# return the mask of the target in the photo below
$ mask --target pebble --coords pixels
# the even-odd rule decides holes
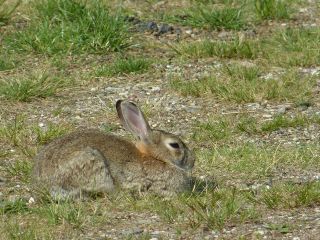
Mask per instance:
[[[146,25],[147,30],[153,32],[157,32],[158,30],[158,26],[154,21],[151,21],[147,22],[147,27]]]
[[[261,229],[260,229],[256,231],[255,230],[255,234],[264,235],[266,233]]]
[[[122,232],[123,235],[135,235],[143,233],[143,229],[141,229],[137,227],[137,228],[130,229],[124,230]]]
[[[287,108],[286,106],[279,106],[281,107],[277,109],[277,114],[284,114],[286,112]]]
[[[36,200],[32,197],[30,197],[28,201],[28,204],[33,204],[35,201]]]
[[[169,32],[173,32],[174,28],[173,30],[173,27],[167,24],[161,24],[157,33],[159,35],[164,34]]]
[[[193,34],[192,33],[192,30],[186,30],[185,33],[189,35]]]

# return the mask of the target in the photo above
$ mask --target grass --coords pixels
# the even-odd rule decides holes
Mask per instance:
[[[6,139],[7,140],[5,141],[14,146],[18,146],[21,141],[21,134],[22,136],[24,129],[25,131],[24,121],[23,117],[18,115],[6,125],[0,127],[0,135],[2,139]]]
[[[8,3],[7,0],[0,0],[0,28],[3,25],[7,24],[11,16],[18,6],[20,5],[21,1],[22,0],[17,0],[12,3]]]
[[[310,124],[310,122],[315,123],[319,123],[320,118],[316,117],[312,118],[308,118],[304,116],[297,116],[293,118],[289,118],[283,115],[278,115],[270,121],[266,122],[265,123],[261,125],[261,131],[268,132],[274,131],[278,130],[282,128],[287,128],[291,127],[292,128],[303,127]]]
[[[233,141],[234,137],[238,137],[246,133],[249,136],[260,136],[264,135],[280,130],[285,130],[289,128],[294,129],[301,129],[306,128],[312,125],[319,125],[320,121],[320,117],[317,115],[308,116],[304,115],[289,116],[282,114],[278,114],[274,116],[271,120],[264,121],[260,119],[256,118],[245,113],[238,116],[216,116],[214,115],[207,121],[198,122],[194,124],[193,137],[194,141],[198,142],[219,144],[220,143],[228,143]]]
[[[254,0],[254,4],[256,13],[259,18],[264,20],[269,19],[281,20],[285,19],[289,19],[291,14],[290,7],[290,1],[276,0]]]
[[[310,1],[209,0],[193,1],[126,1],[44,0],[24,2],[3,21],[2,4],[14,6],[15,0],[0,2],[0,190],[0,239],[89,239],[110,238],[133,239],[170,238],[174,239],[199,238],[259,239],[268,236],[282,238],[294,233],[303,238],[304,234],[312,234],[316,217],[314,209],[320,206],[320,186],[318,176],[320,150],[319,145],[318,83],[320,60],[320,28],[311,23],[319,21],[320,14],[313,9],[320,4]],[[122,133],[114,107],[114,101],[125,97],[137,101],[153,127],[167,128],[182,136],[195,151],[196,163],[192,173],[196,184],[194,191],[167,197],[125,191],[93,197],[84,201],[60,201],[52,199],[44,186],[33,186],[31,181],[33,160],[37,148],[76,128],[100,126],[107,133]],[[129,14],[146,22],[169,23],[176,29],[183,25],[179,40],[174,33],[155,37],[149,33],[131,32],[124,19]],[[108,86],[129,87],[137,84],[134,90],[127,93],[104,91]],[[309,214],[311,229],[303,229],[305,212]],[[102,112],[92,108],[98,105],[105,107]],[[151,90],[158,84],[162,92]],[[144,74],[134,76],[134,82],[127,80],[135,74]],[[75,115],[82,117],[72,122]],[[31,196],[36,202],[28,202]],[[260,228],[265,234],[260,236]]]
[[[101,54],[111,51],[119,51],[125,49],[129,44],[129,37],[125,23],[119,14],[113,15],[110,12],[101,2],[97,0],[86,3],[85,1],[65,0],[42,0],[34,3],[34,10],[36,14],[32,19],[28,27],[9,36],[6,40],[7,45],[12,49],[19,51],[31,52],[50,55],[59,54],[78,53],[89,52]]]
[[[228,7],[226,8],[218,9],[210,5],[202,4],[198,4],[198,6],[192,8],[185,12],[186,18],[182,23],[192,26],[197,27],[208,28],[212,30],[238,30],[242,29],[246,26],[244,17],[241,8],[232,8]]]
[[[34,132],[36,136],[36,140],[37,144],[43,145],[48,143],[52,140],[67,133],[68,131],[68,127],[67,127],[60,125],[49,123],[47,127],[46,128],[42,128],[38,126],[34,127],[33,132]]]
[[[15,65],[12,61],[9,60],[9,61],[0,55],[0,71],[3,71],[12,69],[16,66]]]
[[[320,52],[317,45],[320,39],[320,30],[318,27],[302,28],[291,28],[287,28],[278,30],[270,37],[262,42],[265,50],[263,54],[265,58],[272,62],[273,64],[284,67],[291,66],[308,67],[318,65],[320,62]]]
[[[315,205],[319,204],[320,194],[320,184],[317,182],[298,185],[299,184],[294,184],[289,182],[289,183],[278,184],[270,189],[265,189],[259,197],[253,199],[256,201],[260,201],[264,203],[267,208],[274,209],[288,209],[302,207],[311,207]]]
[[[241,33],[228,40],[213,40],[205,39],[195,42],[182,42],[174,46],[175,51],[184,57],[193,59],[206,58],[217,58],[218,60],[239,59],[246,59],[256,61],[260,64],[261,63],[277,67],[310,67],[319,65],[320,53],[318,46],[318,44],[320,37],[320,31],[318,27],[303,28],[299,27],[294,28],[289,27],[285,28],[278,28],[271,34],[265,37],[263,36],[252,38],[247,37]]]
[[[110,64],[104,65],[100,67],[97,69],[95,74],[98,76],[114,76],[133,73],[141,73],[145,72],[150,68],[151,62],[150,60],[142,58],[129,57],[127,58],[119,58],[114,61],[110,66]]]
[[[193,136],[196,142],[197,141],[218,141],[225,140],[231,137],[232,135],[232,131],[230,127],[230,123],[227,119],[219,118],[212,121],[205,122],[201,122],[196,124],[197,128]]]
[[[60,90],[67,85],[67,80],[56,77],[52,77],[49,73],[43,72],[38,73],[34,73],[22,76],[20,78],[2,79],[0,83],[0,95],[2,98],[14,101],[29,102],[37,98],[44,98],[48,97],[53,96]]]
[[[265,178],[273,175],[279,169],[284,168],[291,171],[299,171],[315,169],[319,167],[317,159],[319,155],[318,145],[309,145],[281,147],[270,144],[261,144],[259,145],[251,143],[237,143],[237,141],[227,144],[217,144],[209,140],[207,142],[207,149],[197,153],[198,160],[198,164],[204,172],[209,172],[224,179],[224,176],[232,176],[237,179],[246,179],[247,182],[253,179]]]
[[[30,180],[32,167],[32,163],[30,161],[24,160],[17,160],[19,161],[11,162],[6,166],[4,168],[6,175],[12,179],[14,179],[20,181],[24,183],[28,183]]]
[[[254,40],[243,40],[237,36],[236,38],[230,41],[223,41],[219,40],[215,41],[209,40],[205,40],[198,42],[187,43],[187,44],[183,43],[177,46],[178,52],[185,56],[197,59],[198,58],[216,57],[228,59],[232,58],[241,59],[255,59],[258,55],[258,49]]]
[[[224,101],[240,103],[246,103],[264,100],[285,101],[292,101],[298,103],[311,101],[312,94],[312,90],[315,85],[315,78],[311,76],[302,76],[297,72],[293,71],[289,71],[283,74],[279,77],[274,77],[270,79],[263,79],[261,70],[257,67],[249,67],[238,65],[225,65],[221,71],[218,77],[215,70],[214,75],[197,80],[191,81],[187,81],[177,78],[173,78],[170,83],[171,87],[185,96],[190,96],[201,97],[208,94]]]
[[[81,204],[74,203],[66,201],[67,202],[55,203],[50,203],[44,206],[41,209],[35,210],[39,215],[43,215],[47,220],[49,224],[54,225],[58,225],[64,223],[62,222],[66,222],[76,228],[81,228],[85,220],[85,215],[83,212]]]

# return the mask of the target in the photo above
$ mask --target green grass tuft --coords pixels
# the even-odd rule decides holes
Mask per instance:
[[[4,59],[4,57],[0,56],[0,71],[3,71],[12,69],[16,66],[15,65],[12,61],[7,61],[9,60]]]
[[[17,0],[6,4],[7,0],[0,0],[0,27],[6,24],[10,18],[12,14],[20,4],[21,2],[21,0]]]
[[[274,209],[284,209],[282,208],[290,209],[300,207],[311,207],[320,203],[320,183],[314,182],[315,183],[297,184],[287,183],[279,184],[269,189],[265,189],[257,201],[262,202],[269,208]]]
[[[0,81],[0,96],[5,99],[17,101],[27,102],[31,101],[36,98],[45,98],[50,96],[54,96],[57,92],[59,90],[67,85],[66,81],[64,79],[60,79],[56,77],[52,77],[47,73],[40,73],[32,74],[28,76],[24,76],[22,79],[16,78],[8,79],[4,80],[4,79]]]
[[[180,53],[188,57],[195,58],[201,58],[214,57],[223,58],[230,59],[228,58],[247,59],[255,59],[258,55],[258,51],[259,47],[254,40],[243,40],[238,37],[234,39],[229,41],[218,41],[205,40],[198,42],[189,43],[185,44],[185,43],[180,44],[177,48]]]
[[[218,119],[216,120],[197,124],[197,128],[193,136],[196,141],[209,141],[207,140],[213,141],[227,140],[232,134],[230,127],[230,125],[228,121],[224,119]]]
[[[118,51],[126,48],[129,44],[129,36],[127,32],[127,28],[125,23],[120,15],[112,15],[106,7],[100,1],[96,0],[90,2],[70,0],[42,0],[35,3],[34,8],[36,16],[32,18],[30,26],[10,36],[6,40],[7,44],[13,49],[51,55],[59,53],[76,53],[91,52],[104,54],[109,51]]]
[[[64,223],[65,222],[69,223],[71,225],[75,228],[79,228],[78,229],[82,227],[85,220],[85,215],[83,211],[81,203],[75,203],[68,201],[62,201],[64,202],[60,202],[56,203],[54,202],[47,204],[46,203],[43,207],[36,210],[34,211],[39,215],[45,217],[49,224],[55,225],[59,225]]]
[[[258,17],[262,19],[274,19],[278,20],[289,19],[290,17],[290,7],[289,5],[290,1],[278,0],[254,0],[255,10]]]
[[[319,168],[320,166],[318,159],[319,150],[319,146],[315,144],[297,146],[281,147],[270,144],[261,144],[259,145],[251,143],[238,143],[237,141],[227,144],[226,143],[217,145],[217,142],[209,139],[201,141],[207,145],[208,149],[197,152],[198,167],[203,171],[206,171],[221,177],[230,176],[248,181],[251,179],[265,178],[280,169],[293,169],[296,171],[301,171]]]
[[[228,7],[220,9],[216,9],[215,7],[209,5],[200,4],[198,7],[192,8],[185,12],[186,18],[182,23],[190,26],[208,28],[214,30],[238,30],[242,29],[246,26],[245,21],[243,17],[242,10],[241,8],[232,8]]]
[[[32,164],[30,161],[24,160],[17,160],[16,162],[10,163],[6,166],[4,167],[5,169],[5,173],[6,173],[8,177],[13,178],[17,180],[21,181],[25,183],[28,183],[30,180],[32,168]]]
[[[272,35],[269,38],[262,41],[263,46],[262,51],[264,57],[270,61],[275,65],[279,65],[285,67],[290,66],[311,67],[309,66],[319,65],[320,61],[320,52],[318,49],[318,44],[320,40],[320,28],[316,27],[304,28],[291,28],[287,28],[278,30]]]
[[[306,125],[311,121],[315,122],[317,120],[315,119],[309,119],[306,117],[302,116],[298,116],[293,118],[289,118],[283,115],[278,115],[270,121],[266,122],[261,125],[261,130],[265,132],[269,132],[278,130],[281,128],[289,128],[289,127],[293,128],[302,127]]]
[[[170,86],[175,90],[186,96],[190,95],[200,97],[205,94],[209,94],[214,96],[221,100],[232,102],[243,103],[254,102],[263,100],[292,101],[296,103],[303,102],[310,102],[312,97],[312,90],[315,85],[315,77],[307,75],[303,76],[296,71],[289,71],[283,74],[279,77],[275,77],[268,79],[262,78],[262,73],[259,68],[254,66],[250,67],[238,65],[227,65],[222,68],[221,74],[218,77],[216,72],[211,76],[191,81],[186,81],[178,78],[170,81]]]
[[[150,68],[151,62],[152,61],[142,58],[138,58],[131,57],[127,58],[120,58],[116,59],[114,63],[110,65],[110,64],[99,67],[96,71],[96,75],[99,76],[115,76],[123,74],[138,73],[142,73],[146,71]]]
[[[19,214],[27,212],[29,212],[29,209],[27,205],[27,201],[22,199],[18,199],[14,201],[1,201],[0,204],[0,212],[2,215],[7,214]]]
[[[42,145],[46,144],[52,140],[68,132],[68,128],[64,127],[60,125],[56,125],[51,123],[49,123],[45,130],[44,129],[38,126],[34,127],[33,131],[35,132],[36,138],[37,143]]]

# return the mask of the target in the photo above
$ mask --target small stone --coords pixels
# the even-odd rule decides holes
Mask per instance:
[[[152,87],[151,92],[160,92],[161,88],[159,87]]]
[[[159,35],[164,34],[169,32],[173,32],[174,28],[173,30],[173,27],[167,24],[161,24],[157,33]]]
[[[287,108],[286,106],[281,106],[279,109],[278,107],[277,114],[284,114],[286,112]]]
[[[123,230],[122,233],[122,234],[127,235],[135,235],[143,233],[143,229],[137,228],[134,228],[132,229]]]
[[[260,230],[255,231],[255,234],[262,235],[266,234],[265,233],[262,229],[258,229]]]
[[[231,35],[231,33],[229,32],[223,31],[219,33],[218,36],[218,37],[222,39],[226,39],[230,37]]]
[[[191,35],[192,34],[192,30],[190,29],[191,30],[186,30],[185,32],[186,34]]]
[[[28,201],[29,206],[30,205],[34,203],[35,201],[36,200],[32,197],[30,197]]]
[[[182,30],[180,28],[176,28],[175,31],[175,32],[177,35],[181,35],[182,34]]]
[[[147,30],[153,32],[157,32],[158,31],[158,27],[156,23],[152,21],[148,22],[147,23],[147,27],[146,25]]]
[[[45,124],[41,122],[37,125],[41,128],[42,128],[46,125]]]

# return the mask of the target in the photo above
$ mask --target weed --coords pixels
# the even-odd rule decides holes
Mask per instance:
[[[5,60],[5,59],[1,57],[0,60],[0,71],[10,70],[10,69],[14,68],[15,65],[14,64],[12,61]]]
[[[290,10],[289,5],[287,1],[279,0],[254,0],[255,9],[257,14],[259,18],[264,19],[278,19],[276,20],[285,19],[289,19],[290,17]]]
[[[36,239],[38,238],[38,234],[36,232],[36,228],[34,227],[27,226],[27,227],[23,224],[19,223],[17,219],[14,223],[7,223],[5,229],[3,229],[5,234],[6,235],[7,235],[8,239],[16,240],[25,240]],[[3,238],[6,239],[7,239],[7,238]]]
[[[254,59],[258,56],[258,52],[259,46],[256,41],[252,40],[242,39],[238,37],[230,41],[218,41],[204,40],[200,42],[194,43],[182,44],[177,47],[178,51],[184,55],[194,58],[203,58],[210,57],[229,58],[250,59]]]
[[[293,118],[289,118],[283,115],[278,115],[270,121],[266,122],[261,126],[261,130],[265,132],[275,131],[281,128],[287,128],[291,127],[293,128],[300,127],[304,126],[308,124],[310,120],[307,118],[302,116],[298,116]]]
[[[4,167],[5,169],[6,174],[11,178],[15,178],[23,182],[29,182],[31,174],[32,166],[31,162],[26,160],[16,160],[18,161],[11,162],[6,166]]]
[[[238,122],[236,127],[240,132],[244,132],[251,135],[251,134],[255,134],[259,132],[259,129],[258,124],[256,119],[252,117],[241,117]]]
[[[66,85],[66,81],[62,79],[56,77],[52,77],[47,73],[40,73],[34,74],[21,78],[22,79],[17,78],[2,80],[0,83],[0,95],[6,99],[25,102],[28,102],[36,98],[45,98],[53,95],[60,89]]]
[[[279,232],[283,234],[287,234],[287,233],[291,232],[290,229],[290,225],[286,224],[269,224],[267,227],[268,229]]]
[[[0,127],[0,135],[3,139],[7,139],[7,142],[17,147],[21,140],[21,134],[23,134],[24,128],[24,119],[20,116],[19,115],[15,117],[14,120],[5,126]]]
[[[278,30],[270,37],[262,41],[263,48],[261,48],[263,57],[267,59],[276,65],[285,66],[283,67],[292,66],[297,66],[306,67],[320,64],[319,63],[320,55],[318,48],[318,43],[320,39],[320,33],[319,28],[315,27],[310,28],[287,28]]]
[[[6,4],[7,0],[0,0],[0,26],[6,24],[10,18],[12,14],[20,4],[21,2],[21,0],[17,0],[12,3],[7,3]]]
[[[236,142],[234,143],[216,145],[211,143],[208,148],[208,150],[202,150],[197,153],[198,166],[200,167],[202,171],[208,171],[218,176],[231,175],[235,178],[253,179],[266,177],[273,173],[277,169],[281,168],[301,170],[313,169],[319,167],[319,163],[317,159],[319,152],[318,145],[312,145],[292,146],[283,148],[269,144],[262,144],[258,146],[252,143],[246,143],[240,144]]]
[[[201,4],[197,8],[192,8],[185,13],[188,16],[185,21],[183,21],[184,24],[193,26],[198,27],[207,27],[211,29],[218,30],[226,29],[227,30],[239,30],[245,27],[245,22],[243,17],[241,8],[229,8],[231,7],[220,9],[213,9],[215,8],[207,5]]]
[[[263,100],[292,101],[297,103],[302,102],[309,102],[312,95],[312,90],[315,84],[315,78],[311,76],[301,76],[297,71],[289,71],[283,74],[280,79],[275,78],[271,79],[263,79],[261,76],[261,72],[258,67],[247,67],[239,65],[226,65],[222,70],[222,72],[218,78],[214,75],[197,80],[187,82],[180,79],[171,80],[170,85],[173,89],[184,95],[190,95],[200,97],[204,94],[210,94],[221,100],[240,103],[253,102]]]
[[[316,182],[314,183],[310,183],[298,185],[290,183],[286,183],[277,185],[269,189],[264,190],[260,197],[258,201],[262,201],[268,208],[274,209],[291,208],[295,208],[303,206],[306,207],[311,206],[315,204],[319,204],[320,194],[320,184]]]
[[[66,0],[42,0],[35,3],[34,7],[37,17],[33,18],[28,28],[10,36],[6,39],[8,45],[17,50],[32,51],[39,53],[51,55],[59,53],[80,53],[84,52],[105,53],[109,51],[118,51],[128,47],[129,39],[126,26],[120,15],[112,16],[103,4],[97,0],[86,3],[84,1]]]
[[[0,204],[0,212],[2,215],[7,214],[19,214],[27,212],[29,212],[29,208],[28,208],[26,200],[20,199],[18,199],[14,201],[2,201]]]
[[[241,194],[235,189],[222,189],[209,194],[204,197],[199,197],[187,198],[181,201],[187,207],[184,207],[184,214],[187,218],[191,227],[197,227],[203,224],[207,225],[211,229],[221,229],[227,224],[238,222],[243,222],[257,217],[257,215],[252,207],[247,204]]]
[[[51,123],[49,123],[47,127],[44,129],[38,126],[34,127],[34,129],[33,129],[36,135],[36,139],[37,143],[42,145],[45,144],[46,144],[52,140],[64,134],[68,131],[68,128],[64,127],[60,125],[56,125]]]
[[[109,133],[115,131],[117,128],[118,130],[118,125],[110,123],[106,124],[103,124],[102,127],[103,131],[106,131],[104,132]]]
[[[131,57],[124,59],[122,58],[118,58],[113,64],[109,65],[105,65],[101,67],[96,71],[96,75],[99,76],[114,76],[122,74],[137,73],[141,73],[147,71],[149,68],[151,63],[149,60],[142,58],[138,58]]]
[[[229,137],[231,136],[230,123],[228,122],[224,119],[218,119],[215,121],[210,121],[205,123],[201,123],[197,124],[197,130],[195,131],[193,136],[196,141],[214,141],[225,140]]]
[[[223,188],[215,191],[214,192],[210,191],[204,194],[182,194],[172,199],[165,199],[155,196],[151,196],[135,201],[135,210],[151,210],[156,212],[162,218],[173,225],[178,219],[186,219],[187,224],[194,229],[204,225],[211,229],[221,229],[228,224],[243,222],[257,217],[257,215],[252,207],[247,204],[250,204],[240,192],[235,189],[227,189]]]
[[[70,224],[74,227],[77,228],[81,228],[85,220],[83,211],[82,207],[80,203],[73,203],[68,201],[64,201],[62,202],[54,203],[50,203],[37,210],[36,211],[38,215],[45,216],[48,222],[49,223],[53,225],[64,224],[62,223],[66,222]]]

